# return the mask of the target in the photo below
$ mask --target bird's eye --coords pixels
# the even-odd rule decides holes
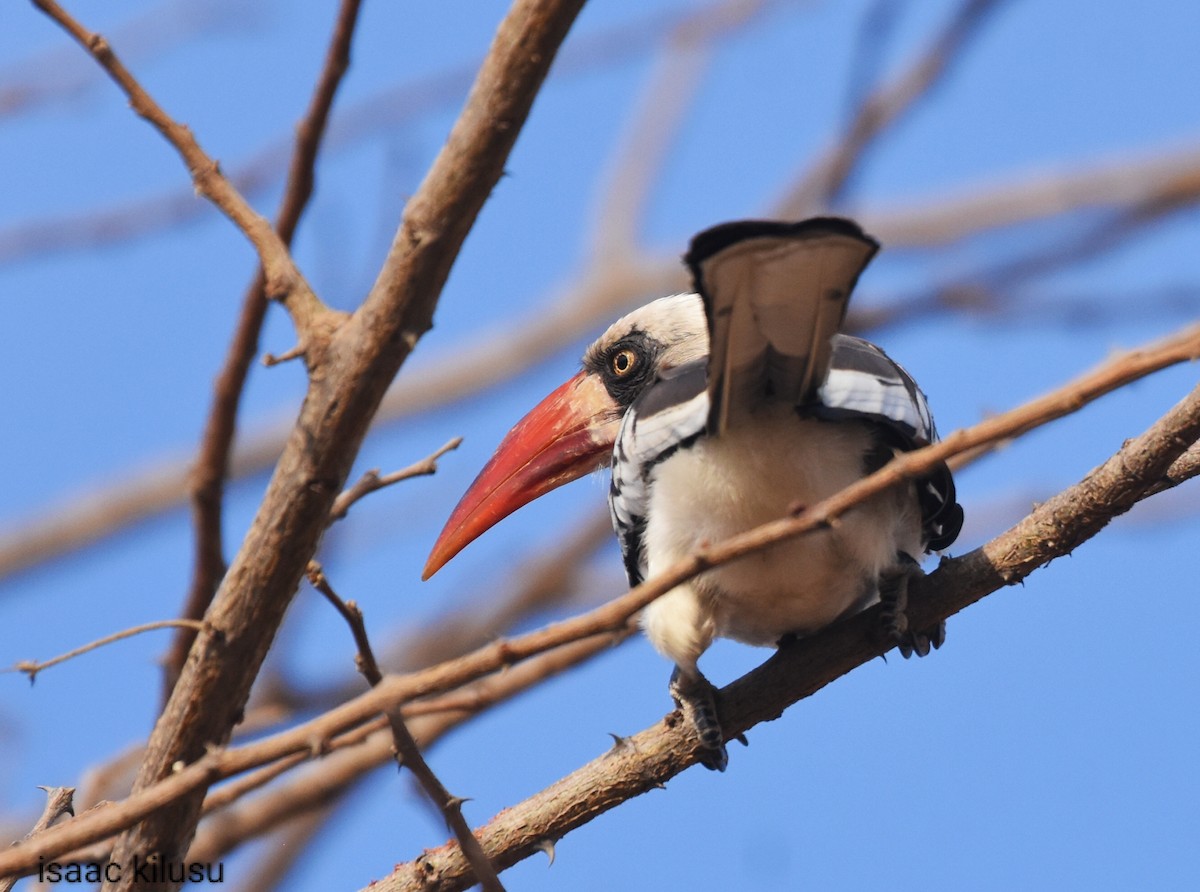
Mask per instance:
[[[614,375],[618,378],[625,378],[634,371],[638,364],[639,360],[638,354],[630,348],[624,348],[611,355],[609,359],[609,366]]]

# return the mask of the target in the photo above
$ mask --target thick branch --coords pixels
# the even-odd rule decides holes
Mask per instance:
[[[206,420],[199,453],[190,477],[195,545],[194,572],[181,616],[188,619],[200,619],[208,607],[226,568],[222,540],[223,497],[239,406],[249,369],[256,353],[267,306],[266,275],[261,265],[244,298],[236,329],[221,370],[214,384],[214,397]],[[325,61],[307,112],[298,127],[285,190],[275,227],[284,244],[290,247],[297,226],[315,185],[315,165],[335,95],[350,62],[350,48],[362,0],[342,0]],[[176,635],[164,661],[164,702],[174,685],[195,635],[187,631]]]

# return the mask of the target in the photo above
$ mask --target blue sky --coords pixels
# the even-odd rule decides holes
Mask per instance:
[[[874,661],[751,733],[723,776],[696,768],[564,838],[551,869],[539,855],[505,875],[511,889],[689,888],[1186,889],[1200,870],[1196,628],[1200,609],[1191,557],[1200,532],[1195,483],[1142,506],[1074,554],[950,620],[948,645],[925,661]],[[0,300],[6,319],[0,532],[149,464],[190,457],[254,256],[232,225],[204,206],[191,222],[97,249],[4,256],[16,227],[189,190],[182,164],[83,55],[31,6],[13,4],[0,31],[0,86],[81,81],[82,89],[0,119]],[[841,210],[864,218],[1008,182],[1170,154],[1200,145],[1195,47],[1200,11],[1191,3],[1012,3],[1001,5],[942,87],[871,152]],[[401,375],[417,377],[468,337],[551,305],[581,266],[608,164],[657,56],[636,45],[602,64],[567,64],[573,44],[686,3],[613,0],[589,5],[451,276],[431,331]],[[920,318],[872,334],[923,383],[944,433],[1048,390],[1112,354],[1174,330],[1196,316],[1200,214],[1185,209],[1096,258],[999,290],[1000,311]],[[719,45],[637,231],[654,255],[680,254],[692,233],[721,220],[765,213],[791,175],[833,138],[845,117],[860,25],[870,2],[779,2]],[[467,440],[437,474],[370,497],[330,536],[323,559],[340,592],[359,601],[378,639],[504,592],[518,560],[554,543],[605,496],[597,478],[552,494],[490,532],[429,583],[418,582],[423,558],[454,503],[511,423],[575,369],[585,336],[528,372],[461,403],[374,431],[357,467],[402,467],[460,433]],[[611,738],[649,726],[668,709],[668,665],[640,638],[451,734],[431,752],[431,762],[477,825],[602,752]],[[165,51],[131,56],[134,73],[228,170],[287,136],[306,103],[333,13],[327,4],[205,2],[219,23]],[[0,803],[6,816],[39,809],[38,784],[72,784],[91,763],[143,738],[154,719],[164,636],[141,636],[45,673],[32,688],[18,675],[0,676]],[[0,665],[56,654],[102,634],[176,613],[190,573],[189,515],[181,509],[0,583]],[[407,117],[381,119],[367,134],[336,140],[319,168],[319,189],[296,242],[296,259],[327,302],[351,310],[369,285],[400,211],[441,143],[463,95],[451,81],[447,99]],[[1197,379],[1194,365],[1160,373],[1017,443],[959,476],[968,525],[954,555],[1001,531],[1031,504],[1074,482],[1185,395]],[[367,4],[339,108],[348,114],[382,90],[466,67],[484,52],[505,3]],[[358,888],[447,836],[405,778],[383,768],[350,800],[287,884],[294,889]],[[861,281],[858,304],[878,307],[1083,230],[1103,212],[1092,210],[1052,224],[1015,228],[930,251],[884,251]],[[340,620],[304,586],[280,638],[285,667],[306,684],[349,672],[353,646]],[[249,430],[291,415],[303,392],[302,368],[292,364],[253,371],[242,418]],[[921,48],[954,4],[901,4],[880,65],[886,75]],[[113,34],[146,12],[180,16],[179,3],[72,3],[86,24]],[[762,661],[767,652],[722,643],[704,659],[706,673],[723,684]],[[259,475],[231,487],[226,537],[236,544],[266,481]],[[610,546],[594,562],[600,591],[621,592],[620,559]],[[273,309],[262,348],[279,354],[292,345],[289,321]],[[253,192],[255,206],[273,211],[280,182]],[[229,859],[231,882],[251,860]]]

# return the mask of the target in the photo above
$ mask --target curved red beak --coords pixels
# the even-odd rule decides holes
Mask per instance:
[[[511,429],[451,514],[428,559],[421,578],[428,579],[474,539],[519,508],[546,493],[607,464],[620,426],[621,411],[595,374],[580,372],[546,397]]]

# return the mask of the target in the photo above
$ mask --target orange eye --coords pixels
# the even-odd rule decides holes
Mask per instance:
[[[625,348],[615,353],[610,357],[609,362],[610,367],[615,376],[619,378],[627,377],[636,367],[639,361],[637,353],[631,349]]]

